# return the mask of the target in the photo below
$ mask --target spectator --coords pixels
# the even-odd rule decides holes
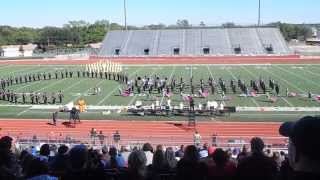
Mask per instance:
[[[177,165],[177,159],[175,158],[175,154],[172,148],[170,147],[169,146],[166,150],[165,155],[165,166],[169,168],[171,170],[175,170]]]
[[[38,158],[33,158],[35,159],[31,160],[30,166],[27,168],[26,179],[29,180],[58,180],[58,178],[49,175],[49,169],[48,164],[45,158],[41,160],[39,156]]]
[[[121,146],[121,153],[120,151],[122,158],[123,156],[126,166],[128,165],[128,158],[130,154],[130,146]]]
[[[262,139],[256,137],[251,140],[251,149],[252,153],[249,157],[244,158],[239,162],[237,172],[237,179],[251,179],[268,180],[272,180],[276,179],[277,173],[277,166],[275,162],[270,158],[266,156],[263,152],[264,147],[264,143]]]
[[[53,159],[51,163],[49,163],[50,167],[50,169],[53,173],[54,175],[59,176],[64,173],[65,173],[66,169],[68,169],[69,157],[67,153],[69,149],[66,145],[61,145],[58,149],[58,153]]]
[[[49,160],[50,151],[50,147],[49,144],[43,144],[40,149],[39,155],[39,159],[42,161],[48,162]]]
[[[150,143],[145,143],[142,148],[142,149],[144,152],[146,156],[147,160],[146,166],[148,166],[152,164],[153,156],[153,149]]]
[[[176,157],[181,159],[182,157],[183,159],[184,153],[184,145],[181,145],[179,150],[177,151],[176,151],[175,155]]]
[[[213,164],[209,165],[208,169],[208,173],[209,179],[230,180],[233,179],[235,175],[236,171],[236,165],[232,162],[228,160],[228,156],[226,152],[219,148],[213,153],[212,158],[214,162]]]
[[[124,178],[126,179],[131,180],[145,180],[149,178],[149,177],[146,166],[147,160],[147,158],[145,152],[139,150],[135,150],[137,151],[133,151],[129,156],[128,163],[128,178]]]
[[[20,167],[17,160],[11,150],[12,146],[12,142],[13,140],[12,138],[8,136],[5,136],[0,139],[0,178],[5,179],[13,179],[21,176],[20,171]]]
[[[200,180],[205,179],[206,175],[207,169],[205,164],[200,162],[199,160],[200,160],[199,154],[197,150],[197,147],[193,145],[191,145],[186,147],[184,157],[178,162],[177,167],[177,179],[180,180]]]
[[[200,158],[204,158],[208,157],[208,144],[206,143],[204,143],[202,148],[199,150],[199,154]]]
[[[75,179],[83,180],[88,179],[103,180],[105,179],[105,175],[103,171],[103,169],[99,169],[99,167],[94,168],[95,163],[100,160],[98,159],[92,159],[92,154],[90,155],[91,161],[89,158],[89,153],[87,149],[84,145],[77,145],[70,150],[69,155],[70,163],[69,169],[68,169],[66,174],[60,179],[64,180]],[[92,152],[90,153],[94,153],[96,152]]]
[[[245,144],[242,148],[242,151],[238,154],[237,159],[238,162],[242,161],[243,159],[249,156],[249,154],[246,146]]]
[[[121,156],[122,155],[117,153],[117,149],[115,147],[111,147],[109,150],[109,153],[110,159],[111,160],[107,161],[105,168],[112,169],[122,168],[125,167],[125,162],[124,158]]]
[[[288,158],[290,166],[293,168],[292,179],[295,180],[316,180],[320,180],[320,156],[318,156],[318,152],[320,148],[320,141],[315,138],[320,137],[320,118],[316,117],[306,116],[295,122],[287,122],[282,124],[279,130],[280,134],[284,136],[289,137],[289,145],[288,149],[289,151]]]
[[[165,158],[164,153],[161,149],[157,149],[154,154],[153,156],[152,167],[152,171],[153,173],[158,174],[167,170],[165,166]]]
[[[198,131],[196,131],[193,137],[194,143],[195,146],[198,147],[200,146],[201,142],[201,136]]]

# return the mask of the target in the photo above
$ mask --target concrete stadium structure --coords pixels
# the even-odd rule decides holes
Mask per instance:
[[[98,56],[103,57],[111,57],[118,56],[122,57],[149,56],[153,57],[164,56],[222,56],[243,55],[247,56],[272,55],[289,55],[293,53],[288,47],[286,42],[278,28],[270,27],[248,27],[244,28],[225,28],[191,29],[165,30],[140,30],[118,31],[112,31],[107,34],[103,42],[100,52]]]

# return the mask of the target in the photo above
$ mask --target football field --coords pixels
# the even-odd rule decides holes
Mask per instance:
[[[319,115],[320,102],[315,99],[320,93],[320,65],[316,64],[282,65],[272,64],[274,65],[143,65],[124,66],[122,70],[129,75],[129,79],[133,79],[136,77],[153,77],[158,76],[162,79],[166,78],[170,81],[174,78],[179,84],[181,77],[186,84],[184,94],[191,94],[189,86],[190,77],[193,77],[193,84],[199,84],[202,78],[206,84],[210,77],[216,80],[221,78],[226,82],[227,88],[225,106],[234,106],[247,109],[255,109],[273,107],[275,111],[263,112],[258,110],[254,112],[244,111],[233,114],[229,118],[224,117],[220,120],[246,120],[261,121],[265,120],[278,121],[293,119],[305,115]],[[20,95],[17,103],[0,100],[0,118],[51,118],[51,114],[56,110],[58,106],[61,107],[71,102],[75,103],[82,97],[85,101],[88,108],[87,112],[81,114],[82,119],[129,119],[174,120],[185,119],[182,117],[141,117],[131,116],[123,111],[109,111],[114,107],[126,107],[135,104],[136,101],[142,101],[143,105],[151,105],[157,100],[166,105],[166,98],[162,93],[157,93],[155,89],[150,95],[144,93],[138,94],[136,91],[134,96],[124,97],[120,96],[119,89],[126,89],[124,85],[116,81],[98,77],[97,78],[77,77],[77,70],[84,71],[84,66],[76,65],[7,65],[5,66],[0,66],[0,77],[6,79],[11,76],[14,77],[24,76],[28,74],[47,73],[70,71],[74,72],[73,78],[55,79],[38,81],[19,84],[14,84],[7,88],[16,93],[29,93],[34,92],[52,94],[61,90],[64,95],[63,102],[57,105],[47,104],[31,105],[29,96],[26,99],[27,103],[23,105]],[[248,97],[242,96],[239,88],[237,88],[237,94],[233,93],[229,85],[231,80],[242,79],[249,88],[251,80],[258,80],[263,78],[269,88],[268,83],[269,79],[273,79],[279,84],[280,90],[279,96],[269,89],[271,98],[273,96],[276,102],[272,102],[263,94],[259,94],[255,97]],[[218,92],[212,95],[208,87],[210,95],[206,98],[194,97],[196,105],[212,101],[221,101],[221,89],[218,88]],[[177,106],[184,101],[177,89],[171,99],[171,104]],[[93,95],[93,87],[100,87],[101,93],[97,95]],[[287,87],[290,93],[296,94],[296,97],[287,97],[286,92]],[[307,110],[292,111],[293,108],[304,108]],[[62,114],[60,118],[67,118],[68,114]],[[312,98],[308,98],[308,92],[312,92]],[[199,88],[197,85],[194,92],[198,92]],[[286,112],[285,108],[292,108]],[[283,110],[277,112],[277,108]]]

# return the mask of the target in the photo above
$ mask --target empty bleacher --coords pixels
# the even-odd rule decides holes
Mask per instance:
[[[292,54],[287,45],[279,29],[270,27],[262,27],[260,28],[222,28],[200,29],[189,29],[167,30],[141,30],[119,31],[112,31],[107,34],[104,40],[99,56],[129,56],[200,56],[205,55],[209,56],[232,55],[238,54],[243,55],[253,55],[253,56],[270,54],[281,55],[287,55]]]

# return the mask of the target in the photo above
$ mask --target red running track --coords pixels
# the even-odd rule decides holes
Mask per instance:
[[[0,133],[1,136],[8,135],[21,138],[26,137],[32,137],[35,133],[39,138],[50,139],[58,139],[67,136],[67,135],[77,139],[86,138],[88,140],[90,128],[95,128],[99,131],[102,130],[106,136],[112,137],[112,134],[118,129],[122,137],[122,143],[126,144],[134,142],[149,142],[153,144],[162,144],[169,145],[188,144],[192,143],[194,129],[187,126],[181,122],[176,123],[172,122],[142,121],[136,121],[88,120],[84,120],[74,128],[68,127],[59,122],[57,126],[53,126],[47,123],[50,120],[27,120],[4,119],[0,121],[1,132]],[[279,123],[260,123],[248,122],[244,123],[240,122],[199,122],[196,127],[196,130],[203,136],[203,142],[211,142],[212,133],[216,133],[222,141],[219,142],[224,142],[228,139],[242,139],[248,142],[250,138],[257,136],[260,137],[267,138],[267,144],[276,144],[285,143],[278,133]]]
[[[290,55],[286,56],[231,56],[211,57],[207,57],[203,56],[199,57],[116,57],[112,58],[96,57],[91,57],[87,59],[67,59],[63,60],[59,59],[37,59],[27,60],[29,59],[21,60],[1,60],[0,65],[55,65],[62,65],[85,64],[94,63],[101,60],[111,60],[125,64],[316,64],[320,63],[320,57],[312,58],[307,58],[301,57],[297,55]]]

